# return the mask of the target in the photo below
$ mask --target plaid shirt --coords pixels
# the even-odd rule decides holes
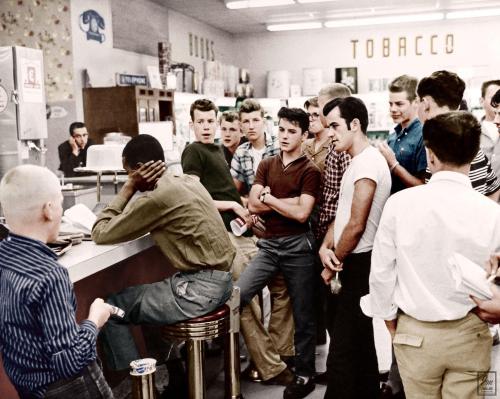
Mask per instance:
[[[252,146],[250,142],[245,142],[238,147],[235,152],[231,164],[231,175],[236,179],[244,183],[249,193],[255,178],[254,167],[254,160],[250,152]],[[279,149],[276,138],[265,133],[265,151],[262,157],[262,159],[279,154]]]
[[[338,198],[341,185],[341,181],[345,171],[350,164],[351,158],[346,152],[339,153],[333,150],[333,146],[331,146],[325,161],[325,167],[322,180],[321,195],[319,202],[320,209],[319,212],[319,219],[317,225],[312,227],[317,238],[321,240],[327,231],[329,226],[334,219],[336,214],[338,203]]]

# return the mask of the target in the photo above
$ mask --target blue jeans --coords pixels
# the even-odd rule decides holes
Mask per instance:
[[[179,272],[160,282],[130,287],[108,298],[107,302],[121,308],[126,312],[123,319],[110,318],[102,330],[101,335],[105,356],[110,368],[117,370],[128,368],[131,361],[140,358],[128,325],[131,324],[168,325],[209,313],[222,305],[229,299],[232,291],[232,273],[215,270],[203,270],[195,273],[185,273]]]
[[[57,381],[48,386],[43,399],[65,399],[69,398],[74,399],[114,399],[113,394],[104,377],[101,369],[97,361],[93,361],[88,365],[76,376],[66,379]],[[34,399],[37,398],[28,391],[17,388],[20,399]]]
[[[313,300],[314,284],[314,239],[311,233],[268,239],[260,239],[257,244],[259,251],[241,275],[236,283],[241,289],[241,306],[247,305],[257,293],[267,285],[274,275],[281,271],[285,279],[292,306],[295,329],[294,341],[295,347],[295,363],[297,375],[310,376],[315,375],[315,338],[316,332]],[[283,331],[284,335],[291,332]]]

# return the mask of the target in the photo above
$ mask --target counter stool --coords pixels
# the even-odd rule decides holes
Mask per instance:
[[[206,399],[206,394],[204,364],[204,341],[224,336],[225,399],[242,399],[240,384],[239,328],[239,315],[240,293],[239,287],[234,287],[231,297],[226,304],[208,314],[171,325],[162,326],[162,336],[166,339],[172,341],[186,341],[187,355],[188,383],[189,399]]]

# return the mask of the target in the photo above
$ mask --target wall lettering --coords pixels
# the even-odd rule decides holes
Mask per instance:
[[[189,49],[189,55],[209,61],[215,61],[215,46],[214,41],[204,37],[200,37],[192,33],[188,33]]]
[[[373,57],[374,43],[373,39],[368,39],[366,42],[366,56],[367,58],[371,58]]]
[[[383,52],[383,57],[389,57],[390,53],[390,39],[388,38],[383,38],[383,49],[382,54]]]
[[[380,39],[374,39],[370,38],[365,40],[364,46],[358,47],[360,43],[359,39],[351,39],[353,60],[363,57],[368,58],[380,57],[387,58],[396,56],[399,57],[405,57],[409,55],[422,56],[444,54],[454,54],[454,34],[449,34],[443,35],[433,34],[429,35],[401,36],[396,39],[387,37]]]

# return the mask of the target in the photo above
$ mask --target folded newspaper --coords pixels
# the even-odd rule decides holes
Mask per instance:
[[[458,291],[468,295],[471,295],[483,300],[492,298],[492,293],[487,278],[487,274],[485,269],[459,253],[455,253],[448,258],[449,267],[453,278],[455,282],[455,287]]]
[[[87,207],[83,204],[79,203],[64,211],[63,222],[60,229],[61,233],[76,233],[78,232],[83,233],[86,235],[90,235],[94,223],[96,219],[96,215]]]

